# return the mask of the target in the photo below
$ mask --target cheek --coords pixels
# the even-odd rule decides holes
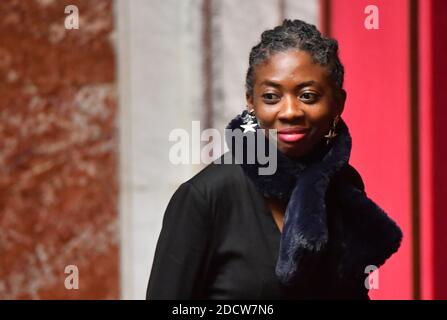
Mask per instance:
[[[308,110],[307,115],[307,119],[310,126],[312,127],[314,134],[321,135],[325,135],[329,129],[332,124],[333,118],[332,112],[330,112],[329,108],[325,107],[319,108],[312,108]]]
[[[274,128],[276,117],[276,112],[270,108],[271,109],[267,108],[260,106],[262,107],[255,108],[255,112],[259,125],[263,128],[267,129]]]

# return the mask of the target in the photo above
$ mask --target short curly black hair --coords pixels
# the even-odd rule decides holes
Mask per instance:
[[[254,67],[268,59],[272,55],[276,53],[296,49],[305,51],[309,53],[315,62],[328,68],[329,74],[333,81],[336,88],[342,89],[344,78],[344,68],[338,56],[338,42],[334,39],[322,36],[315,26],[300,20],[294,20],[284,19],[282,24],[272,29],[262,32],[260,43],[252,48],[249,57],[249,66],[246,76],[246,93],[253,96],[254,78]]]

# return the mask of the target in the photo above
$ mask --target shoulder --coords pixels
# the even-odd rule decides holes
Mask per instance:
[[[209,218],[215,215],[217,208],[221,207],[222,203],[226,202],[239,194],[235,189],[239,184],[240,186],[244,175],[241,167],[237,164],[219,164],[213,162],[202,169],[192,177],[180,184],[173,194],[168,204],[165,215],[167,222],[171,218],[175,220],[183,219],[190,219],[199,225],[199,221],[210,221]]]
[[[352,165],[348,164],[342,168],[335,176],[336,184],[338,183],[342,183],[351,185],[360,190],[364,192],[365,190],[365,186],[362,178],[358,171],[357,171]]]
[[[169,215],[174,215],[193,216],[194,219],[206,221],[214,221],[216,216],[220,212],[227,214],[231,211],[222,208],[229,208],[231,204],[243,199],[248,191],[247,188],[246,178],[242,168],[239,164],[233,164],[215,163],[213,162],[202,169],[192,177],[181,184],[174,193],[168,206]]]
[[[216,161],[211,163],[185,182],[185,184],[190,184],[194,186],[204,197],[208,198],[216,194],[221,194],[222,192],[234,190],[241,186],[244,183],[245,177],[243,170],[239,164],[231,163],[224,163],[224,154]]]

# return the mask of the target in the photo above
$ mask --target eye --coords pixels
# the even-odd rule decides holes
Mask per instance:
[[[279,102],[280,98],[277,94],[271,93],[266,93],[262,95],[262,97],[265,103],[270,104],[274,104],[278,102]]]
[[[316,102],[318,98],[318,94],[311,92],[305,92],[299,97],[303,102],[308,103],[312,103]]]

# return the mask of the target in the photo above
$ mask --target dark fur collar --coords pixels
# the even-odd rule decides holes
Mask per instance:
[[[253,181],[261,193],[268,198],[274,198],[288,201],[276,270],[279,280],[286,286],[292,285],[307,277],[307,272],[314,267],[309,261],[315,261],[324,256],[333,256],[331,268],[336,270],[336,275],[339,279],[365,276],[364,271],[368,265],[380,266],[399,248],[403,233],[393,220],[364,193],[360,177],[351,179],[357,172],[348,164],[351,150],[351,137],[345,122],[339,121],[338,135],[329,146],[322,142],[311,154],[299,160],[292,160],[274,147],[274,151],[278,152],[278,170],[272,175],[258,175],[259,163],[248,164],[244,161],[241,165],[245,172]],[[239,129],[247,112],[244,112],[233,119],[226,128],[232,130]],[[332,210],[327,209],[329,192],[336,204]],[[244,150],[256,151],[256,147],[244,145]],[[328,210],[331,215],[335,224],[328,223]],[[231,144],[227,135],[227,145]],[[351,183],[356,180],[361,183]]]

